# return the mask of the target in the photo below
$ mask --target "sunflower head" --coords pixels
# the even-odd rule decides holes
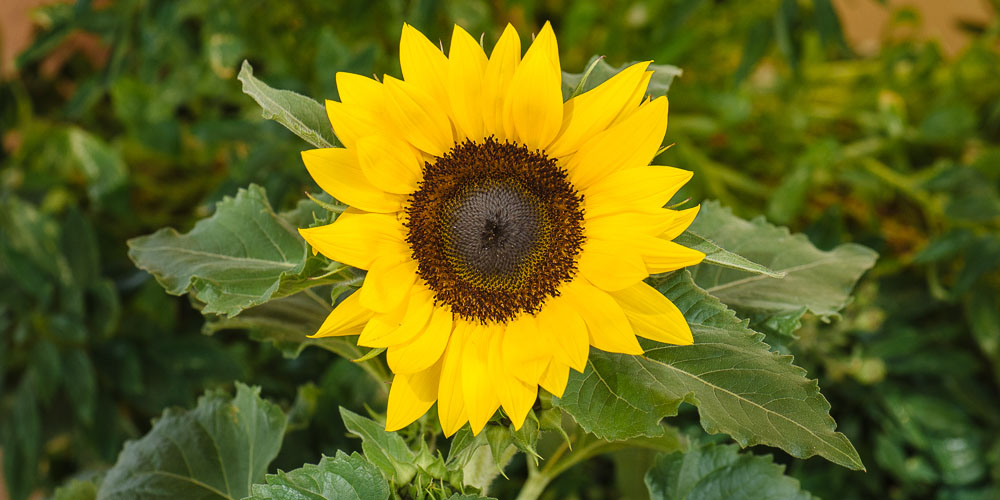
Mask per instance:
[[[676,168],[650,165],[663,139],[667,124],[667,97],[647,98],[648,62],[633,64],[592,90],[563,102],[557,41],[547,22],[523,56],[518,34],[509,24],[489,55],[463,28],[455,26],[447,56],[417,30],[404,24],[399,51],[403,80],[385,76],[382,81],[346,73],[336,74],[341,101],[326,101],[330,122],[345,147],[304,151],[302,159],[319,186],[351,207],[330,225],[299,230],[315,250],[334,260],[369,271],[362,286],[336,307],[314,336],[359,335],[358,345],[387,349],[387,361],[394,374],[389,396],[387,430],[401,429],[424,414],[436,402],[443,431],[450,436],[468,421],[477,435],[500,406],[518,429],[535,401],[539,387],[561,397],[571,369],[584,370],[590,346],[610,352],[642,354],[636,335],[667,343],[691,344],[691,331],[677,307],[642,280],[651,275],[699,263],[705,255],[672,242],[693,220],[699,207],[680,211],[662,208],[692,174]]]

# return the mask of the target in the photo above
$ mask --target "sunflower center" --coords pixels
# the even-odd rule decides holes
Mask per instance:
[[[407,238],[418,266],[418,274],[434,292],[436,302],[450,306],[456,315],[468,320],[506,322],[523,313],[534,314],[540,310],[545,300],[558,294],[558,287],[574,277],[576,270],[575,260],[583,241],[582,200],[554,160],[539,152],[532,152],[523,146],[498,142],[491,137],[481,145],[466,141],[425,166],[423,179],[409,201],[406,220]]]
[[[522,274],[538,252],[539,237],[543,235],[547,219],[538,199],[521,187],[507,182],[488,179],[484,182],[474,184],[463,193],[456,197],[445,226],[449,228],[444,234],[446,242],[445,254],[456,269],[465,274],[468,280],[484,285],[507,283],[514,277]]]

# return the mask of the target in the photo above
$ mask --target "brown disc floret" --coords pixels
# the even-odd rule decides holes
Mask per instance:
[[[443,156],[425,164],[422,182],[410,197],[406,212],[407,239],[418,265],[418,274],[433,292],[437,303],[450,306],[454,314],[464,319],[481,322],[507,322],[522,313],[537,314],[546,299],[557,295],[559,286],[572,279],[576,272],[576,259],[583,241],[583,200],[568,181],[566,172],[542,152],[489,138],[481,144],[468,141],[458,144]]]

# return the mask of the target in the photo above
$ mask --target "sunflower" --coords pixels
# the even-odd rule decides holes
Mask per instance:
[[[662,208],[693,174],[677,168],[649,165],[661,145],[667,126],[668,99],[646,97],[650,62],[635,63],[592,90],[563,102],[557,40],[547,22],[522,57],[519,35],[509,24],[488,57],[477,40],[456,25],[447,56],[416,29],[404,24],[399,48],[403,81],[386,75],[381,81],[345,72],[336,75],[340,101],[326,101],[329,119],[344,147],[303,151],[304,165],[321,188],[350,207],[330,225],[299,230],[314,250],[336,261],[368,271],[361,287],[338,304],[313,337],[357,335],[360,347],[386,348],[387,363],[394,375],[389,393],[386,428],[391,431],[405,427],[426,413],[435,403],[443,431],[449,437],[468,422],[477,435],[501,406],[517,430],[523,423],[541,388],[561,397],[571,370],[584,371],[590,346],[606,351],[638,355],[644,353],[635,335],[670,344],[692,344],[691,330],[677,307],[642,280],[651,275],[699,263],[705,255],[672,242],[694,220],[699,207],[679,211]]]

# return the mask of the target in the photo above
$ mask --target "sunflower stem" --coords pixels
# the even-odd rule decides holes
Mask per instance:
[[[564,443],[552,456],[548,458],[545,466],[539,469],[530,461],[528,461],[528,477],[516,500],[537,500],[550,482],[568,469],[594,456],[624,447],[622,442],[614,443],[598,439],[591,441],[586,433],[574,435],[572,439],[574,445],[571,449],[568,443]]]
[[[541,495],[544,490],[551,481],[554,478],[534,467],[529,460],[529,474],[527,479],[515,500],[537,500]]]

